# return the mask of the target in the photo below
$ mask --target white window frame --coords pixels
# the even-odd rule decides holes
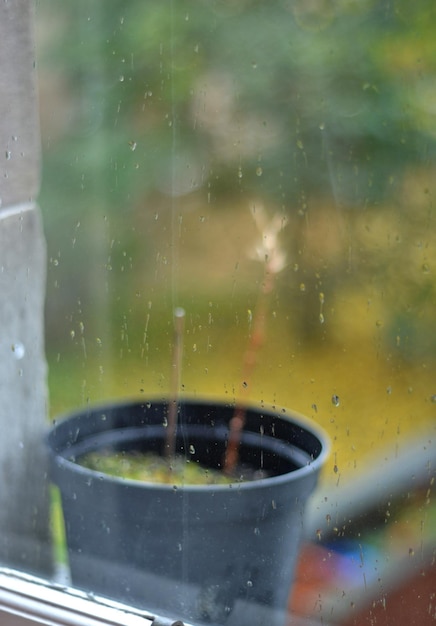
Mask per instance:
[[[0,568],[0,625],[5,626],[29,626],[33,625],[58,626],[189,626],[181,621],[154,616],[147,612],[134,609],[115,602],[63,586],[50,584],[41,579],[6,568]]]

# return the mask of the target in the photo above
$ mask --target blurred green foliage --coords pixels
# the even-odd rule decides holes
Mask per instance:
[[[416,225],[412,213],[416,195],[405,193],[404,180],[411,172],[429,169],[436,152],[434,115],[436,56],[436,8],[432,0],[313,0],[177,0],[74,0],[60,3],[53,0],[38,0],[39,44],[42,85],[54,75],[62,93],[59,102],[42,92],[44,171],[41,201],[45,215],[50,257],[48,321],[49,338],[89,317],[94,300],[114,306],[117,329],[135,306],[135,294],[141,290],[139,274],[156,261],[148,254],[150,235],[138,214],[152,212],[182,197],[198,194],[210,205],[256,198],[293,219],[290,246],[300,255],[309,220],[332,204],[341,212],[341,222],[351,241],[360,272],[352,274],[346,252],[340,264],[324,256],[300,264],[303,274],[283,295],[304,309],[303,321],[319,319],[319,290],[338,289],[341,284],[365,285],[369,281],[387,282],[405,254],[428,230],[422,211]],[[435,287],[428,277],[428,258],[424,255],[401,270],[405,281],[404,304],[392,314],[393,342],[403,328],[409,328],[418,302],[435,298]],[[403,233],[417,234],[405,245],[387,246],[376,237],[368,243],[368,232],[392,232],[390,206],[395,202]],[[300,306],[295,297],[303,280],[313,297]],[[381,213],[387,219],[374,226]]]
[[[118,209],[157,189],[170,186],[175,152],[185,179],[190,177],[189,167],[200,166],[202,180],[185,181],[184,191],[207,185],[213,192],[233,190],[267,195],[288,211],[304,206],[304,198],[313,193],[330,194],[343,204],[360,207],[380,200],[405,167],[416,160],[432,159],[435,149],[433,128],[427,124],[423,88],[429,88],[436,63],[436,46],[434,42],[435,7],[432,2],[318,0],[309,4],[299,0],[254,1],[200,0],[163,1],[81,0],[61,4],[39,0],[42,20],[46,11],[59,13],[58,32],[44,51],[45,68],[54,66],[63,73],[69,96],[76,101],[76,109],[61,139],[46,155],[46,177],[59,175],[69,184],[65,191],[77,197],[80,187],[96,187],[96,194],[105,193],[105,206]]]

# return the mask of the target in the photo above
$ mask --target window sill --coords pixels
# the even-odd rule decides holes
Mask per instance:
[[[58,626],[183,626],[182,622],[157,618],[147,613],[119,604],[59,585],[53,585],[28,575],[0,567],[0,623],[5,626],[28,626],[35,625]]]

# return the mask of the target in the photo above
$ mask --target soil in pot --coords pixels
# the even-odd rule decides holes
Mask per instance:
[[[115,452],[111,450],[102,450],[82,455],[76,462],[87,469],[122,478],[150,483],[168,484],[177,486],[188,485],[226,485],[264,478],[268,476],[267,472],[260,470],[254,470],[246,466],[237,467],[234,475],[230,476],[217,469],[211,468],[181,456],[176,456],[172,460],[156,454],[131,451],[123,451]]]

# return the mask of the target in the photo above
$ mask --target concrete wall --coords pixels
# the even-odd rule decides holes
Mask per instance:
[[[37,103],[33,30],[33,3],[28,0],[14,0],[0,3],[0,485],[0,564],[46,575],[51,571],[51,558],[48,509],[47,463],[42,439],[46,426],[46,365],[44,357],[43,325],[46,255],[39,209],[35,202],[39,187],[40,167],[40,144]]]

